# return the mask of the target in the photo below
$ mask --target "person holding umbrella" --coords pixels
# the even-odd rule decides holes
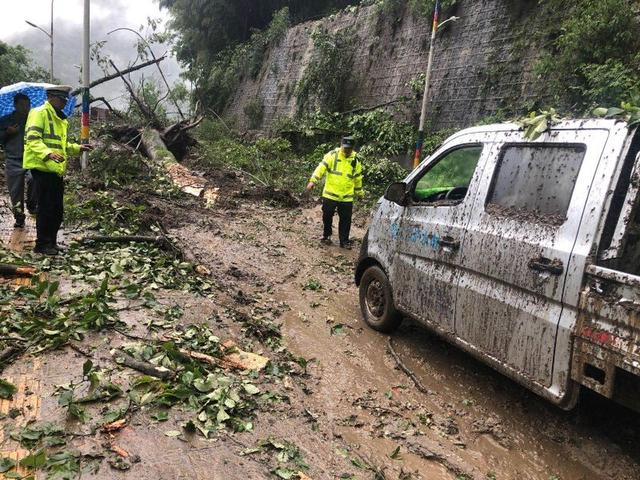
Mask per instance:
[[[77,155],[83,151],[89,151],[94,148],[90,145],[81,145],[68,141],[68,127],[67,116],[63,110],[67,104],[72,87],[62,85],[46,87],[47,100],[42,106],[32,109],[27,119],[23,167],[32,171],[37,195],[38,213],[36,220],[37,237],[34,252],[49,255],[57,255],[62,248],[57,245],[57,235],[63,219],[63,205],[64,185],[63,176],[66,170],[67,158],[72,155]]]
[[[30,107],[30,99],[22,93],[18,93],[13,97],[14,111],[10,114],[0,118],[0,141],[5,153],[5,178],[11,201],[12,209],[15,221],[14,228],[23,228],[25,223],[25,203],[24,188],[26,179],[27,190],[26,207],[29,213],[35,213],[36,205],[30,172],[23,168],[23,153],[25,126]]]

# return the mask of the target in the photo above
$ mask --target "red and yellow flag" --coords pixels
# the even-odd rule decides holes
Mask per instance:
[[[434,11],[433,22],[432,28],[434,32],[437,31],[438,26],[439,10],[439,0],[436,0]]]

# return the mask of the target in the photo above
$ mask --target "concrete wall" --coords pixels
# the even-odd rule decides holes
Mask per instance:
[[[236,119],[240,126],[247,126],[244,109],[248,102],[258,100],[264,107],[263,129],[268,130],[279,117],[294,115],[297,110],[295,88],[313,54],[314,46],[311,34],[316,28],[325,28],[339,36],[341,30],[354,25],[358,34],[351,86],[353,106],[370,106],[392,101],[404,96],[411,99],[400,106],[399,114],[413,121],[419,114],[419,101],[405,84],[426,70],[431,25],[429,19],[413,17],[407,10],[394,18],[381,16],[375,6],[354,9],[320,20],[297,25],[290,29],[278,45],[272,46],[260,75],[254,80],[244,78],[225,114]],[[537,0],[461,0],[457,6],[441,14],[441,21],[452,15],[460,17],[457,22],[451,23],[439,32],[434,51],[434,64],[429,107],[429,120],[433,128],[469,126],[503,108],[533,100],[538,82],[532,71],[536,50],[526,44],[526,29],[535,28]]]

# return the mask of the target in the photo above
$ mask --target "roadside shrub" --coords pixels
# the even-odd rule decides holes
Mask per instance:
[[[407,122],[400,122],[394,119],[391,114],[381,109],[377,109],[372,111],[351,116],[347,121],[347,129],[357,140],[360,145],[370,146],[377,154],[387,156],[398,156],[407,154],[412,148],[415,137],[415,127],[411,124]]]
[[[365,146],[359,152],[361,161],[363,165],[363,186],[368,198],[372,201],[374,201],[384,194],[388,185],[394,182],[402,180],[409,172],[398,163],[387,158],[376,155],[373,149]]]
[[[371,203],[380,197],[390,183],[403,179],[409,172],[395,160],[413,155],[416,130],[412,124],[395,120],[392,114],[381,109],[347,115],[332,112],[316,111],[293,120],[284,118],[278,127],[278,136],[271,138],[261,138],[252,143],[228,136],[217,138],[221,131],[216,122],[204,122],[199,131],[201,146],[202,160],[206,165],[238,169],[249,174],[258,182],[296,192],[301,192],[314,169],[328,152],[338,147],[341,136],[349,133],[357,139],[357,149],[363,165],[364,177],[364,188],[367,195],[366,203]],[[423,148],[424,154],[430,154],[452,131],[442,130],[426,136]],[[206,132],[213,130],[208,139]]]
[[[217,119],[205,118],[196,131],[196,135],[199,141],[211,142],[227,138],[233,135],[233,132],[228,125]]]

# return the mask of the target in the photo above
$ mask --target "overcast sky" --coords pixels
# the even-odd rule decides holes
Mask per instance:
[[[146,26],[148,17],[162,19],[164,24],[168,19],[168,12],[160,10],[155,0],[91,0],[91,42],[107,40],[103,53],[109,55],[120,69],[136,59],[135,43],[138,38],[132,33],[124,31],[107,34],[111,30],[121,27],[128,27],[137,30],[142,25]],[[31,50],[36,61],[48,70],[49,66],[49,39],[45,34],[26,24],[25,19],[40,26],[45,30],[49,30],[51,0],[0,0],[0,40],[13,45],[22,44]],[[82,42],[83,0],[54,0],[54,75],[65,83],[75,86],[79,84],[79,69],[73,65],[81,65]],[[114,80],[92,90],[93,96],[104,96],[108,99],[116,99],[115,104],[122,105],[117,98],[124,93],[121,80]],[[174,58],[170,58],[161,63],[170,84],[178,80],[180,68]],[[152,77],[159,78],[155,67],[148,67],[142,71],[146,78]],[[96,65],[92,65],[91,72],[92,80],[103,76],[102,71]],[[154,53],[158,56],[171,48],[163,45],[154,47]],[[132,79],[136,80],[140,77],[134,75]]]

